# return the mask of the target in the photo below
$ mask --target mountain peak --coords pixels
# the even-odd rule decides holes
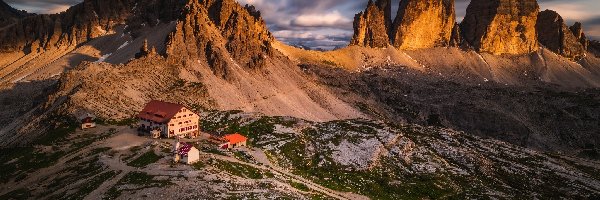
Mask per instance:
[[[13,24],[14,23],[19,19],[20,19],[28,15],[29,14],[25,11],[21,11],[14,8],[9,5],[2,0],[0,0],[0,27],[2,27]]]
[[[252,6],[243,6],[232,0],[208,0],[203,2],[193,1],[189,1],[184,10],[183,14],[178,22],[176,30],[171,35],[168,43],[167,54],[176,60],[189,59],[195,60],[199,59],[208,62],[212,68],[214,73],[220,76],[226,77],[230,66],[238,64],[248,68],[259,68],[265,65],[265,60],[267,56],[271,55],[273,50],[271,44],[274,40],[259,12]],[[232,59],[236,63],[229,63]]]
[[[394,46],[400,49],[411,49],[430,48],[438,46],[448,46],[450,41],[455,23],[455,8],[453,0],[432,0],[428,1],[410,0],[402,0],[393,26],[392,35],[392,39]]]
[[[350,43],[350,45],[378,48],[385,48],[390,44],[390,40],[388,34],[391,22],[389,16],[388,16],[391,8],[389,0],[380,0],[375,3],[369,1],[367,8],[364,12],[356,14],[354,21],[354,35]]]
[[[461,25],[464,38],[468,42],[477,50],[481,52],[486,52],[494,54],[524,54],[536,51],[539,47],[537,39],[535,24],[536,24],[539,10],[539,6],[536,0],[523,0],[519,1],[509,0],[486,0],[484,1],[471,1],[467,9],[466,15]]]
[[[580,38],[583,33],[579,32],[577,37],[565,23],[562,17],[557,12],[550,10],[546,10],[539,13],[536,25],[538,39],[542,45],[550,50],[567,58],[571,59],[578,60],[585,55],[586,49],[580,41]]]

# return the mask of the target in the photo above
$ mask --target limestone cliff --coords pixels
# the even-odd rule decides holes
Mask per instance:
[[[363,12],[356,14],[354,21],[354,35],[350,43],[350,45],[378,48],[387,47],[390,43],[389,32],[391,24],[391,4],[390,0],[379,0],[375,3],[371,0],[368,3],[367,9]]]
[[[567,58],[577,60],[583,57],[586,50],[579,40],[566,25],[563,19],[557,12],[550,10],[546,10],[539,13],[536,26],[538,39],[541,44],[550,50]],[[579,33],[580,37],[581,33]]]
[[[464,41],[461,34],[462,34],[460,30],[460,26],[457,22],[453,27],[451,37],[449,43],[450,46],[457,47],[461,46],[464,42]]]
[[[402,0],[392,29],[392,39],[394,46],[400,49],[410,49],[429,48],[439,46],[445,46],[449,45],[450,40],[455,22],[455,8],[453,0],[432,0],[428,1],[416,0]]]
[[[209,64],[216,75],[223,77],[227,77],[228,69],[233,65],[238,65],[250,68],[259,68],[265,65],[266,58],[272,54],[273,50],[271,44],[274,40],[259,12],[252,6],[242,6],[233,0],[208,0],[203,2],[191,1],[186,5],[183,15],[177,23],[177,27],[175,32],[171,34],[168,44],[167,53],[170,57],[179,60],[204,60]],[[228,61],[236,61],[233,63]]]
[[[109,0],[105,1],[95,0],[87,0],[82,3],[72,7],[65,12],[60,14],[46,15],[36,15],[27,17],[8,27],[0,31],[0,50],[6,52],[24,50],[28,52],[33,52],[41,50],[47,50],[63,46],[74,46],[90,39],[95,38],[104,34],[111,30],[113,25],[123,22],[131,11],[134,1],[132,0]]]
[[[471,2],[467,9],[466,15],[461,25],[465,40],[477,50],[483,52],[488,52],[494,54],[525,54],[538,50],[538,44],[535,26],[539,10],[539,6],[536,0],[477,0]]]
[[[574,34],[577,39],[583,46],[583,48],[587,50],[589,45],[589,41],[585,35],[583,31],[583,26],[580,22],[576,22],[574,25],[569,28],[573,34]]]
[[[13,24],[14,23],[19,19],[24,17],[28,15],[28,13],[24,11],[20,11],[11,7],[11,6],[7,4],[2,0],[0,0],[0,27],[2,27]]]
[[[86,0],[70,8],[66,11],[58,14],[29,15],[18,20],[0,31],[0,52],[12,52],[16,51],[35,52],[75,46],[107,34],[113,32],[116,25],[123,25],[127,22],[132,25],[128,28],[134,31],[136,27],[151,26],[162,20],[166,21],[174,18],[174,12],[181,4],[179,0],[152,0],[148,1],[134,0]],[[133,17],[135,13],[140,14]],[[147,9],[149,8],[159,8],[157,9]],[[166,14],[167,11],[172,14]]]

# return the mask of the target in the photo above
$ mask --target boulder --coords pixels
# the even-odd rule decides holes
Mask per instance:
[[[494,54],[526,54],[532,52],[537,51],[539,47],[537,39],[536,28],[537,16],[539,12],[539,6],[536,0],[473,0],[468,6],[465,17],[461,25],[464,39],[477,50],[481,52],[486,52]]]
[[[419,0],[401,0],[398,13],[394,22],[391,36],[393,44],[396,48],[403,49],[409,49],[430,48],[438,46],[447,46],[449,45],[455,23],[455,11],[454,0],[431,0],[427,1]]]
[[[363,12],[356,14],[354,21],[354,34],[349,45],[377,48],[386,48],[390,43],[389,34],[389,28],[391,25],[391,4],[390,0],[379,0],[375,3],[371,0],[368,3],[367,9]]]
[[[538,38],[539,42],[548,49],[569,59],[577,60],[583,57],[586,50],[580,40],[576,35],[572,33],[565,23],[563,19],[557,12],[550,10],[546,10],[539,13],[536,26]],[[578,33],[581,37],[582,33]]]

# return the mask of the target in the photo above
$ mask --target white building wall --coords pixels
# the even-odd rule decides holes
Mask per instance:
[[[199,126],[199,121],[200,117],[196,114],[186,108],[181,109],[168,123],[168,133],[169,133],[168,137],[174,137],[180,135],[190,135],[199,134],[200,127]]]
[[[188,153],[187,157],[184,157],[183,162],[187,164],[192,164],[198,162],[200,158],[199,151],[199,150],[194,147],[192,147],[190,151]]]

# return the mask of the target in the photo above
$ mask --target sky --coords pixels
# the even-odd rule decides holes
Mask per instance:
[[[348,44],[353,32],[352,22],[355,14],[365,9],[368,0],[236,0],[242,4],[251,4],[256,6],[261,12],[270,29],[276,38],[286,43],[307,46],[313,48],[330,49]],[[566,21],[568,25],[572,25],[575,21],[583,22],[585,34],[592,39],[600,39],[600,0],[539,0],[541,10],[549,9],[557,11]],[[83,0],[4,0],[9,4],[18,9],[24,10],[35,13],[57,13],[65,10],[70,6],[78,3]],[[470,0],[456,0],[457,20],[461,21],[465,14],[466,8]],[[398,5],[400,0],[392,0],[393,5]],[[391,11],[395,14],[397,6]]]

